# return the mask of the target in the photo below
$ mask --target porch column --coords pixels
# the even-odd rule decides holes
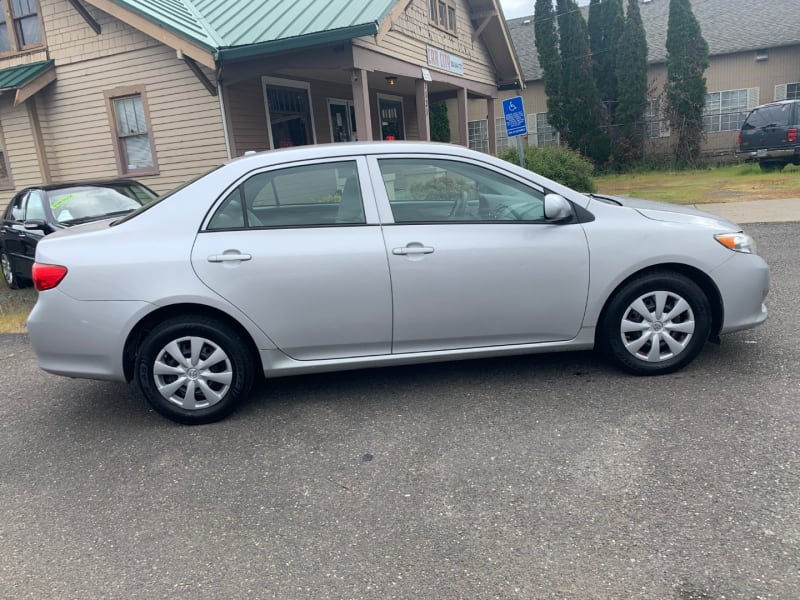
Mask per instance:
[[[417,121],[419,133],[419,139],[422,141],[430,141],[430,126],[429,109],[428,88],[427,81],[418,78],[415,82],[416,90],[416,99]]]
[[[487,98],[487,115],[488,125],[487,129],[488,135],[488,148],[489,154],[495,155],[497,154],[496,141],[497,140],[495,108],[495,98]]]
[[[458,123],[459,141],[460,144],[468,147],[469,143],[468,136],[468,109],[467,88],[459,88],[457,91]]]
[[[360,141],[373,141],[372,122],[369,99],[369,92],[367,78],[367,71],[362,69],[353,69],[352,74],[352,90],[354,107],[356,118],[357,139]]]

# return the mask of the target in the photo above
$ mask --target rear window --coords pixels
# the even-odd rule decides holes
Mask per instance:
[[[790,120],[795,103],[783,103],[781,104],[768,105],[754,109],[747,118],[742,127],[744,129],[752,129],[770,126],[789,126]]]

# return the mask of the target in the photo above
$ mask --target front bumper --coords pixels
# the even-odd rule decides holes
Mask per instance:
[[[768,312],[764,302],[768,293],[770,282],[768,266],[761,257],[753,254],[735,253],[733,257],[714,271],[712,275],[720,291],[724,307],[724,317],[720,334],[724,334],[756,327],[766,320]]]

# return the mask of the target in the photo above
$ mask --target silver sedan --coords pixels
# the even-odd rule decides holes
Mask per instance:
[[[765,321],[769,273],[753,242],[737,225],[715,216],[679,206],[581,194],[501,160],[452,145],[397,142],[306,146],[238,158],[123,218],[82,225],[50,235],[38,245],[33,276],[39,295],[27,326],[42,369],[63,376],[136,382],[149,403],[163,415],[183,423],[207,423],[228,415],[257,377],[527,353],[599,348],[626,371],[644,375],[668,373],[688,365],[708,341],[730,332],[754,327]]]

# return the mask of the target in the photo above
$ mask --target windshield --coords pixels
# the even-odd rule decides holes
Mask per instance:
[[[133,183],[119,184],[71,186],[47,191],[47,197],[50,208],[56,221],[61,224],[68,225],[115,216],[126,214],[154,200],[156,196],[151,190],[139,184]]]

